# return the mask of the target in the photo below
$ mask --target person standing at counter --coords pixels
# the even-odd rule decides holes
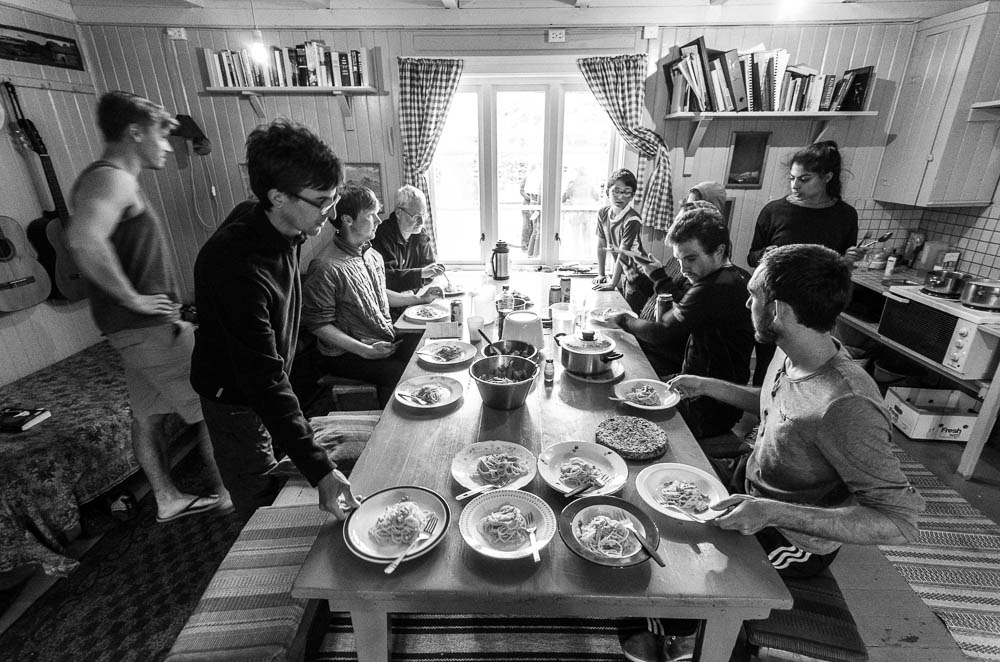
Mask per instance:
[[[636,260],[624,254],[613,253],[615,259],[612,277],[608,279],[605,265],[609,248],[617,250],[638,252],[644,254],[641,238],[642,223],[640,214],[630,205],[636,193],[637,181],[635,175],[626,168],[613,172],[607,183],[606,191],[611,203],[598,211],[597,237],[597,252],[598,276],[594,278],[594,289],[606,291],[619,289],[623,275],[625,280],[624,297],[632,310],[638,315],[653,291],[653,285]]]
[[[783,198],[767,203],[759,214],[747,259],[750,267],[756,267],[766,253],[776,247],[793,244],[817,244],[832,249],[852,262],[857,260],[858,215],[856,210],[842,200],[842,158],[835,141],[822,141],[807,146],[797,151],[789,161],[789,179],[791,192]],[[774,346],[759,342],[756,346],[756,363],[752,384],[760,386],[774,353]]]
[[[196,334],[190,381],[199,395],[214,445],[217,462],[238,510],[247,513],[272,502],[283,481],[269,473],[277,466],[273,445],[286,453],[306,479],[319,490],[319,508],[345,520],[347,509],[358,506],[347,479],[317,442],[288,380],[299,328],[301,298],[300,247],[307,238],[318,235],[329,217],[336,217],[337,189],[343,178],[341,162],[328,146],[305,127],[283,119],[252,130],[247,140],[247,165],[251,189],[258,200],[239,203],[198,253],[194,270],[199,326]]]

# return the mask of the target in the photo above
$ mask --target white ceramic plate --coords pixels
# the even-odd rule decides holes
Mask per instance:
[[[538,456],[538,472],[546,483],[554,489],[564,494],[574,490],[578,485],[568,485],[560,480],[560,466],[565,462],[576,457],[591,463],[609,476],[609,480],[600,488],[586,490],[580,496],[594,496],[614,494],[623,488],[628,478],[628,468],[624,460],[613,450],[593,442],[571,440],[554,444],[543,450]]]
[[[600,308],[590,311],[589,315],[592,320],[602,323],[608,323],[610,318],[611,317],[619,313],[626,313],[634,318],[638,316],[634,312],[626,308],[607,307],[605,308]]]
[[[649,410],[658,410],[667,409],[675,406],[681,400],[681,396],[677,392],[672,390],[664,383],[660,381],[651,379],[634,379],[621,382],[614,387],[614,391],[616,396],[623,399],[636,388],[640,386],[651,386],[660,397],[660,404],[656,405],[645,405],[625,400],[624,404],[638,409]]]
[[[530,512],[533,516],[536,529],[537,549],[541,550],[549,543],[557,530],[557,521],[554,512],[540,497],[524,491],[505,489],[491,491],[476,497],[465,507],[460,517],[459,526],[462,537],[471,548],[486,556],[499,559],[515,559],[531,556],[531,544],[527,539],[521,544],[513,547],[505,546],[495,546],[482,532],[481,521],[489,514],[498,510],[501,506],[508,504],[517,508],[526,514]]]
[[[425,554],[442,540],[449,526],[451,517],[449,508],[442,497],[429,489],[418,486],[399,486],[385,489],[368,496],[357,509],[353,511],[342,529],[345,542],[349,550],[360,558],[377,563],[389,563],[407,548],[405,544],[378,545],[371,537],[369,532],[379,517],[384,514],[387,507],[403,500],[414,501],[426,514],[434,513],[438,518],[438,524],[428,540],[420,542],[405,558],[410,559]]]
[[[418,304],[405,309],[402,316],[408,321],[412,323],[421,324],[429,322],[437,322],[446,320],[450,318],[450,311],[442,307],[431,304]],[[426,313],[426,315],[417,313]]]
[[[454,365],[462,363],[476,356],[478,350],[472,344],[460,341],[440,339],[427,342],[416,351],[418,359],[434,365]],[[461,354],[455,358],[450,360],[443,360],[434,356],[434,351],[442,345],[451,345],[461,350]]]
[[[451,465],[451,473],[456,482],[468,489],[473,489],[488,484],[478,476],[476,469],[480,458],[486,455],[497,453],[503,453],[513,455],[524,461],[527,467],[527,473],[513,480],[504,487],[508,489],[518,489],[531,483],[536,474],[536,458],[527,448],[515,443],[495,440],[472,443],[461,450],[453,459]]]
[[[443,407],[456,401],[463,395],[463,385],[454,378],[443,375],[424,375],[412,378],[398,385],[394,393],[396,400],[402,404],[418,409],[431,409]],[[400,393],[411,394],[417,391],[422,387],[430,384],[438,386],[446,391],[438,402],[430,404],[418,404],[409,398],[401,397]]]
[[[639,495],[646,503],[659,512],[682,521],[689,521],[684,516],[665,507],[657,498],[660,489],[665,483],[674,480],[691,482],[708,497],[710,504],[715,504],[729,496],[728,491],[716,477],[696,467],[678,463],[658,463],[645,468],[636,476],[636,489]],[[721,514],[721,512],[710,509],[702,514],[691,512],[690,514],[698,520],[707,521]]]

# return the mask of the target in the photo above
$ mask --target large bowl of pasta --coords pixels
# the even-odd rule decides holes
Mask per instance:
[[[484,404],[489,407],[504,410],[516,409],[523,405],[538,373],[540,367],[530,360],[514,356],[502,355],[482,358],[471,365],[469,369],[479,391]]]
[[[532,556],[532,548],[527,530],[527,516],[532,516],[538,551],[547,546],[557,530],[557,522],[555,514],[545,501],[531,493],[518,490],[499,489],[478,496],[465,507],[459,519],[459,529],[464,540],[472,549],[488,557],[499,559],[517,559]]]

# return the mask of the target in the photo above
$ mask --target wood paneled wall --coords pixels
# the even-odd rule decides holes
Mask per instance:
[[[87,72],[0,60],[0,78],[14,82],[24,112],[36,125],[46,145],[63,192],[68,193],[76,173],[98,153],[100,146],[92,118],[95,97],[92,78],[93,62],[87,61]],[[0,385],[6,384],[93,344],[100,337],[91,320],[86,301],[71,303],[50,301],[15,313],[0,313]],[[19,151],[10,133],[5,126],[0,137],[0,214],[16,219],[25,229],[30,221],[41,216],[42,209],[53,209],[45,178],[36,155]],[[0,5],[0,23],[41,32],[79,39],[74,23]]]

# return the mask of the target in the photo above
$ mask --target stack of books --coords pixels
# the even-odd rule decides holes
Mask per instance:
[[[333,50],[322,41],[312,40],[292,47],[263,46],[267,56],[263,62],[253,59],[248,49],[215,51],[207,48],[201,50],[211,87],[372,87],[368,48],[361,48],[344,51]]]
[[[680,57],[663,65],[670,101],[670,113],[689,112],[809,112],[865,110],[870,89],[875,79],[873,67],[869,66],[846,71],[843,76],[825,75],[805,64],[789,64],[789,52],[781,48],[769,50],[759,47],[742,53],[734,49],[723,51],[707,48],[703,36],[680,47]]]

